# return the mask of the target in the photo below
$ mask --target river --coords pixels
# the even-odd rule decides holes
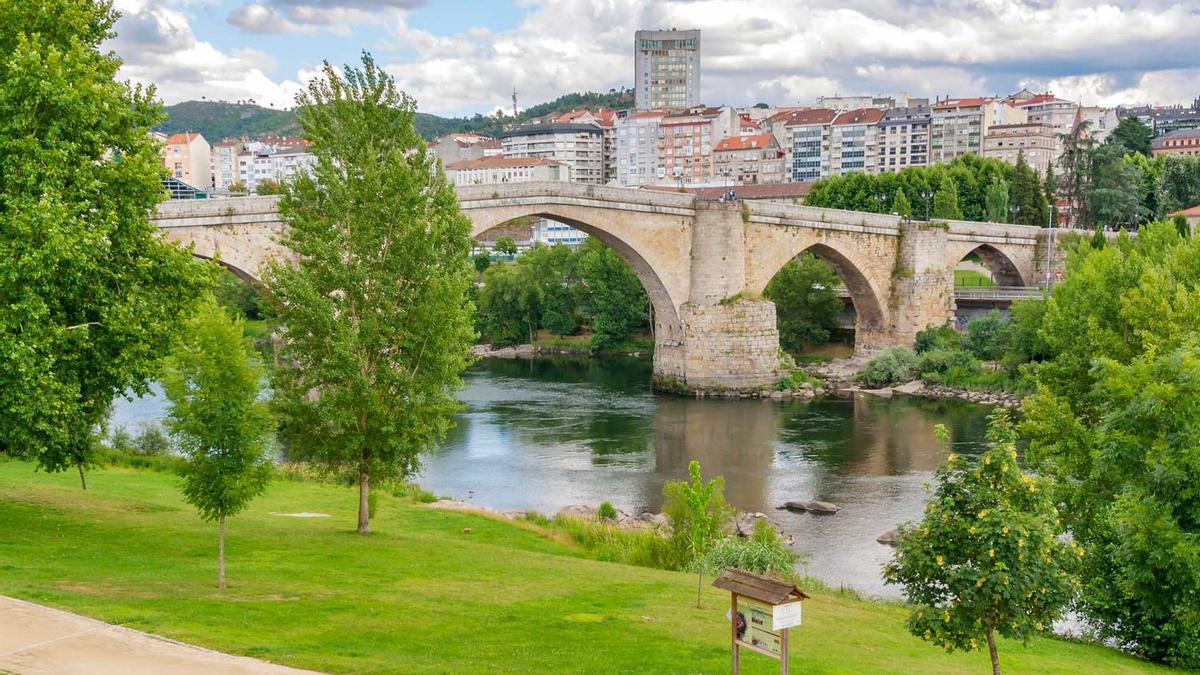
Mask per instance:
[[[646,360],[615,358],[597,360],[550,358],[531,361],[484,359],[465,372],[466,387],[459,395],[465,406],[441,448],[425,458],[418,482],[436,494],[456,496],[499,509],[529,509],[552,513],[569,504],[596,504],[606,499],[627,513],[659,509],[663,482],[686,477],[688,461],[698,459],[705,476],[725,476],[727,501],[743,511],[764,511],[796,538],[795,548],[805,555],[802,570],[835,586],[843,585],[872,596],[899,597],[898,589],[883,586],[880,569],[893,550],[874,539],[902,521],[920,517],[927,482],[943,455],[933,432],[936,423],[949,427],[954,451],[971,455],[981,450],[988,408],[958,401],[898,397],[886,399],[865,395],[808,401],[704,400],[654,394],[649,390],[650,364]],[[132,402],[118,399],[112,423],[132,428],[159,418],[163,408],[158,389],[150,397]],[[774,508],[786,501],[815,498],[836,503],[843,509],[832,517],[792,513]]]

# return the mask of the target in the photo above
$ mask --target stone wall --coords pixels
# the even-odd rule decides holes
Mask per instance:
[[[881,344],[866,346],[875,348],[892,345],[912,345],[917,333],[930,326],[942,325],[954,317],[954,263],[950,262],[947,252],[948,230],[944,224],[910,220],[901,225],[897,246],[896,263],[893,270],[890,306],[891,325],[886,335],[879,336]]]
[[[737,301],[708,305],[686,303],[681,309],[686,347],[686,386],[688,390],[716,392],[730,390],[749,390],[771,385],[779,379],[779,337],[774,304],[769,301],[742,299]]]

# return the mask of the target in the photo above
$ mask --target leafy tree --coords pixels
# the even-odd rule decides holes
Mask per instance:
[[[1089,186],[1090,212],[1095,223],[1099,225],[1111,226],[1138,222],[1139,198],[1141,179],[1140,170],[1134,165],[1123,162],[1120,145],[1098,145],[1091,153],[1091,174]]]
[[[518,251],[517,245],[511,237],[505,236],[500,236],[495,241],[493,245],[493,250],[503,255],[514,256]]]
[[[836,290],[839,280],[835,271],[826,263],[808,251],[785,264],[764,289],[764,295],[775,303],[781,345],[784,349],[795,351],[807,345],[827,342],[838,327],[837,318],[844,305]]]
[[[543,297],[529,266],[517,263],[501,261],[491,266],[484,274],[484,284],[478,295],[479,308],[483,331],[493,346],[502,347],[533,341],[538,327]]]
[[[912,206],[903,189],[896,189],[895,196],[892,205],[891,212],[903,217],[912,217]]]
[[[1042,480],[1021,471],[1015,449],[1016,435],[1006,411],[1000,408],[989,417],[989,449],[974,461],[951,454],[934,475],[935,487],[920,522],[900,527],[895,556],[884,568],[885,583],[900,585],[913,608],[907,623],[911,634],[940,645],[945,651],[980,649],[980,637],[987,642],[994,674],[1001,673],[995,635],[1027,640],[1035,633],[1048,630],[1074,594],[1073,561],[1083,552],[1074,544],[1060,541],[1057,536],[1061,530],[1057,511]],[[944,444],[948,441],[945,428],[939,425],[938,432]]]
[[[1022,151],[1019,151],[1010,190],[1010,201],[1014,215],[1013,223],[1039,226],[1044,227],[1047,222],[1047,206],[1039,180],[1036,173],[1026,162]]]
[[[956,350],[962,346],[962,337],[952,324],[948,323],[938,326],[931,326],[917,333],[915,338],[914,351],[919,354],[936,349]]]
[[[197,509],[205,521],[217,521],[219,530],[218,559],[218,587],[225,589],[225,519],[245,509],[251,500],[265,490],[271,467],[267,452],[274,423],[265,401],[261,399],[264,371],[244,337],[240,318],[229,318],[211,295],[199,303],[195,316],[188,321],[184,334],[172,350],[163,377],[163,388],[169,400],[166,423],[187,461],[183,466],[183,490],[185,499]]]
[[[985,196],[986,219],[994,222],[1003,223],[1008,221],[1009,187],[1007,182],[998,176],[994,176],[986,189]]]
[[[1068,259],[1068,273],[1047,305],[1040,333],[1052,358],[1027,369],[1039,384],[1038,393],[1025,401],[1022,430],[1030,441],[1028,456],[1034,467],[1055,480],[1055,499],[1061,504],[1066,525],[1086,550],[1080,610],[1099,631],[1129,649],[1186,668],[1200,668],[1200,643],[1195,598],[1200,591],[1200,526],[1195,514],[1200,512],[1200,496],[1192,486],[1200,466],[1200,394],[1197,390],[1200,372],[1195,327],[1200,324],[1200,304],[1194,290],[1200,283],[1200,241],[1182,238],[1172,224],[1154,222],[1143,227],[1135,238],[1123,236],[1102,249],[1077,248]]]
[[[539,287],[540,299],[540,325],[553,334],[560,336],[573,334],[578,328],[578,308],[580,292],[578,277],[578,256],[571,248],[563,244],[551,246],[535,246],[518,259],[518,264],[527,267],[533,281]]]
[[[963,215],[958,205],[957,189],[953,180],[948,176],[943,176],[938,188],[933,197],[933,206],[932,217],[944,219],[961,219]]]
[[[149,129],[162,118],[154,91],[115,81],[121,61],[101,44],[113,37],[117,14],[109,4],[83,0],[47,0],[35,3],[5,2],[0,10],[0,258],[4,272],[0,278],[0,448],[32,457],[40,468],[52,472],[75,467],[86,489],[85,467],[93,460],[93,431],[105,422],[113,398],[123,392],[144,393],[184,314],[208,282],[209,267],[191,263],[188,254],[160,240],[149,218],[165,195],[161,181],[166,172]]]
[[[370,480],[403,479],[419,468],[419,456],[442,439],[458,406],[454,396],[473,336],[468,290],[471,284],[469,222],[459,210],[455,190],[413,129],[413,102],[365,52],[360,69],[348,66],[340,73],[328,64],[297,98],[300,121],[317,161],[311,174],[298,174],[280,201],[280,215],[288,227],[281,241],[299,256],[295,264],[277,263],[270,267],[266,281],[280,305],[281,360],[291,366],[274,370],[276,400],[292,447],[332,472],[353,475],[359,487],[358,532],[368,533]]]
[[[274,309],[254,286],[227,270],[222,270],[218,276],[217,282],[213,292],[219,304],[232,314],[253,320],[260,320],[273,316]]]
[[[915,352],[903,347],[893,347],[870,359],[862,370],[855,376],[855,380],[867,386],[878,387],[910,381],[917,375],[917,358]]]
[[[589,238],[580,248],[579,275],[586,290],[584,303],[592,317],[592,346],[598,349],[610,348],[627,340],[646,325],[647,309],[650,302],[635,273],[616,252],[593,238]]]
[[[1137,222],[1144,223],[1161,217],[1161,213],[1159,189],[1161,178],[1162,161],[1135,153],[1125,154],[1121,161],[1123,165],[1129,165],[1134,168],[1128,171],[1136,170],[1140,180],[1136,187],[1138,195]]]
[[[1162,158],[1161,171],[1158,181],[1157,196],[1161,211],[1158,216],[1200,204],[1200,157],[1173,154]]]
[[[994,309],[987,314],[972,320],[968,323],[964,346],[977,357],[984,360],[998,360],[1008,349],[1008,321]]]
[[[258,195],[277,195],[284,194],[285,190],[284,186],[278,181],[271,179],[263,179],[256,184],[255,193]]]
[[[477,272],[482,273],[486,271],[491,264],[491,259],[489,255],[481,252],[473,256],[472,260],[474,268]]]
[[[719,539],[726,528],[732,511],[725,501],[723,478],[719,476],[706,482],[702,479],[699,461],[691,460],[688,467],[689,481],[669,481],[663,486],[664,512],[671,521],[673,536],[689,557],[690,565],[697,570],[697,607],[700,607],[701,582],[704,570],[704,559],[713,543]]]
[[[1075,123],[1069,132],[1058,135],[1063,147],[1059,162],[1064,172],[1058,185],[1059,190],[1058,194],[1065,198],[1070,207],[1074,226],[1085,227],[1091,223],[1089,178],[1091,174],[1090,151],[1093,143],[1088,134],[1091,125],[1086,119]]]
[[[1012,371],[1019,365],[1034,361],[1041,361],[1050,357],[1050,351],[1041,332],[1042,324],[1048,305],[1044,298],[1030,298],[1014,301],[1010,306],[1009,311],[1010,317],[1008,327],[1008,349],[1003,358],[1006,368]]]
[[[1044,196],[1049,211],[1048,220],[1051,226],[1058,227],[1058,189],[1057,180],[1054,173],[1053,162],[1047,166],[1046,174],[1043,185]]]
[[[226,187],[227,192],[233,194],[240,194],[248,192],[246,184],[240,181],[236,181],[229,184]]]
[[[1105,143],[1119,146],[1124,153],[1138,153],[1145,157],[1149,157],[1151,153],[1151,143],[1153,136],[1151,128],[1136,117],[1122,117],[1107,139]]]

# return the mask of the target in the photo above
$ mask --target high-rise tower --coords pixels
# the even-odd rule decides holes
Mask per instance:
[[[640,30],[635,33],[635,95],[636,107],[641,110],[660,108],[682,109],[701,104],[700,93],[701,39],[699,30],[672,30]]]

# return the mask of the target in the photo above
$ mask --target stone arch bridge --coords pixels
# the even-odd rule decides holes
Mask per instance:
[[[717,390],[752,389],[773,384],[780,377],[775,305],[760,295],[768,282],[784,264],[806,250],[829,262],[843,280],[856,310],[856,350],[869,352],[893,345],[911,344],[919,330],[951,320],[954,312],[954,266],[972,252],[991,268],[1000,286],[1030,286],[1045,278],[1045,232],[1037,227],[956,221],[927,223],[902,219],[896,216],[763,202],[720,203],[698,200],[693,194],[566,183],[529,183],[459,187],[460,208],[471,219],[473,237],[518,218],[537,216],[567,223],[605,242],[630,263],[648,293],[654,308],[654,371],[657,385],[672,389]],[[241,277],[255,281],[267,259],[290,255],[276,240],[283,227],[273,196],[164,202],[155,219],[162,234],[204,258],[217,258]]]

